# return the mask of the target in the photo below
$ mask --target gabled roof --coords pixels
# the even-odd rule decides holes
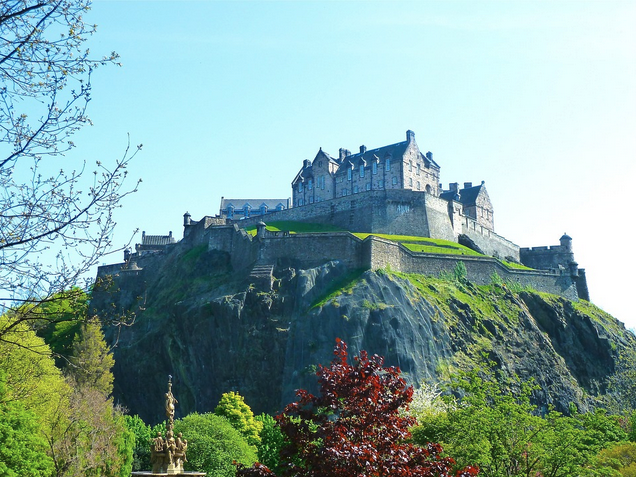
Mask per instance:
[[[484,192],[486,187],[482,184],[478,185],[467,188],[460,189],[456,191],[450,190],[444,191],[440,194],[440,198],[447,200],[457,200],[465,206],[471,206],[476,204],[476,200],[483,188]]]
[[[373,149],[369,149],[362,153],[351,154],[343,160],[343,164],[348,161],[355,165],[357,163],[362,159],[368,163],[377,159],[376,157],[381,160],[388,155],[394,158],[401,157],[403,156],[408,145],[408,141],[403,141],[401,142]]]
[[[463,205],[471,206],[476,204],[476,200],[479,194],[482,190],[483,185],[479,185],[468,188],[464,188],[459,191],[460,196],[460,200]]]

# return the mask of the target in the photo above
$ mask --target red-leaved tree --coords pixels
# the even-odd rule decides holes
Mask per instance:
[[[453,459],[441,457],[441,446],[431,443],[424,447],[419,447],[407,442],[411,436],[409,430],[415,423],[413,419],[400,413],[400,408],[409,405],[414,390],[400,376],[400,369],[395,367],[383,368],[383,357],[375,355],[370,357],[362,350],[351,365],[347,359],[347,346],[338,338],[334,349],[335,358],[329,368],[320,366],[318,372],[320,395],[316,397],[304,390],[297,391],[298,401],[288,405],[276,419],[287,441],[281,452],[281,477],[350,477],[401,476],[447,477],[452,475]],[[237,477],[270,477],[275,474],[260,463],[250,468],[238,466]],[[478,469],[468,467],[455,473],[459,477],[470,477],[478,474]]]

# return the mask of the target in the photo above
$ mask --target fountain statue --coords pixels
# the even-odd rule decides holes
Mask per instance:
[[[151,456],[152,472],[133,472],[132,476],[165,476],[167,475],[177,477],[183,476],[192,477],[201,477],[207,474],[200,472],[184,472],[183,465],[187,460],[186,454],[188,442],[180,432],[175,439],[174,432],[174,426],[175,406],[178,402],[172,392],[172,376],[169,376],[168,385],[168,391],[165,395],[166,427],[165,438],[160,432],[152,439],[151,446]]]

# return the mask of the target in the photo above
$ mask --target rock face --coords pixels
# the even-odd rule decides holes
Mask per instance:
[[[345,340],[352,356],[362,349],[384,356],[386,365],[398,365],[412,384],[443,380],[456,368],[470,366],[484,354],[507,373],[535,379],[540,388],[533,397],[537,404],[566,412],[570,402],[588,410],[594,396],[600,395],[622,349],[636,346],[636,339],[620,322],[586,302],[575,303],[552,295],[509,289],[499,283],[481,288],[458,280],[398,274],[387,271],[351,271],[335,260],[309,270],[276,269],[273,290],[259,290],[244,276],[233,275],[227,256],[202,245],[188,250],[176,246],[169,254],[145,258],[138,263],[143,270],[133,275],[119,274],[108,292],[96,291],[92,305],[102,316],[115,310],[138,313],[132,326],[108,330],[107,337],[115,345],[115,400],[151,424],[163,420],[161,399],[167,375],[172,375],[181,414],[212,411],[223,393],[234,390],[242,394],[255,413],[275,413],[293,399],[295,388],[316,389],[315,367],[331,362],[336,336]]]

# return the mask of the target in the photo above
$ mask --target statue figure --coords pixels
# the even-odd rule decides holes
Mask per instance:
[[[164,471],[166,466],[166,447],[164,439],[162,437],[161,432],[157,432],[157,437],[152,439],[151,450],[151,459],[152,469],[153,473],[160,473]]]
[[[170,424],[174,422],[175,406],[178,402],[172,393],[172,384],[171,380],[172,376],[169,376],[168,391],[165,396],[166,398],[166,415]]]
[[[176,439],[176,444],[175,459],[177,460],[176,465],[182,469],[183,463],[187,461],[186,453],[187,447],[187,440],[182,438],[182,433],[179,433]]]

